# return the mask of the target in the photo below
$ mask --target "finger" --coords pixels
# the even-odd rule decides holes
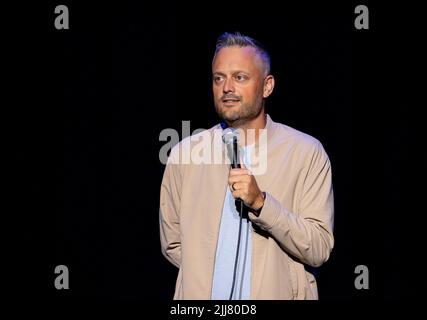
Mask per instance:
[[[237,176],[229,176],[228,180],[228,184],[230,185],[235,182],[237,182],[243,184],[249,184],[251,181],[251,177],[250,177],[247,175],[239,175]]]
[[[244,171],[245,169],[248,175],[252,175],[252,174],[251,170],[247,168],[243,162],[241,163],[241,167]]]
[[[231,169],[229,174],[230,176],[245,175],[250,175],[250,171],[246,169],[237,168],[235,169]]]
[[[245,197],[245,195],[242,191],[238,190],[234,191],[232,191],[232,194],[235,199],[240,199],[244,201],[243,197]]]
[[[232,188],[234,183],[234,189],[235,189],[239,188],[236,186],[240,185],[238,186],[242,187],[241,180],[235,178],[233,179],[229,179],[228,182],[229,187]]]

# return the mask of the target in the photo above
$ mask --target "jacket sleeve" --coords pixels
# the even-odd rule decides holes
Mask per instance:
[[[329,256],[334,244],[333,229],[334,209],[331,168],[328,156],[318,141],[311,156],[302,189],[299,208],[299,213],[292,212],[283,206],[280,202],[267,192],[266,195],[264,205],[258,218],[252,213],[248,213],[251,220],[262,229],[269,232],[278,242],[283,249],[304,263],[314,267],[319,266],[328,260]]]
[[[173,264],[179,268],[181,263],[181,248],[180,225],[180,220],[179,216],[181,193],[181,187],[182,181],[179,169],[179,165],[170,163],[168,163],[165,169],[161,185],[160,198],[160,208],[159,213],[160,233],[161,249],[164,256]]]

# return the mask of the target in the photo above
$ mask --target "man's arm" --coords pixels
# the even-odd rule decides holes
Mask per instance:
[[[309,167],[305,179],[300,204],[300,212],[294,213],[288,210],[276,199],[272,196],[267,191],[263,206],[258,216],[253,213],[248,213],[251,220],[262,229],[267,231],[278,241],[282,248],[304,263],[313,266],[319,266],[327,260],[334,245],[333,230],[334,207],[333,200],[332,179],[330,162],[320,143],[315,146]]]
[[[166,166],[161,186],[160,199],[160,210],[159,214],[160,222],[160,236],[162,253],[170,262],[179,268],[181,263],[181,245],[179,212],[181,195],[181,183],[182,185],[181,175],[177,164],[168,163]]]

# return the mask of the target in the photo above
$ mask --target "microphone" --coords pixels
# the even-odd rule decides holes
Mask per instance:
[[[231,168],[241,168],[237,141],[238,141],[239,133],[235,128],[231,127],[226,127],[222,124],[223,129],[223,133],[222,138],[225,144],[227,149],[228,155],[231,161]],[[237,211],[240,211],[239,218],[239,227],[237,244],[236,253],[234,264],[233,276],[232,280],[231,289],[229,297],[229,301],[233,299],[233,295],[236,284],[237,269],[240,247],[243,213],[243,201],[239,198],[240,199],[235,199],[235,203]],[[240,207],[240,210],[237,209]]]
[[[231,161],[231,167],[234,168],[241,168],[237,141],[238,141],[239,134],[238,130],[232,127],[229,127],[223,130],[223,132],[222,139],[226,146],[229,158]]]

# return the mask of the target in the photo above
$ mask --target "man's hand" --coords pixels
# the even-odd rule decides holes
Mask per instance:
[[[233,197],[236,199],[240,198],[245,204],[247,206],[254,210],[259,210],[263,206],[264,202],[264,198],[263,194],[259,188],[254,177],[250,171],[242,164],[242,168],[231,169],[229,174],[228,183],[230,188],[232,192]]]

